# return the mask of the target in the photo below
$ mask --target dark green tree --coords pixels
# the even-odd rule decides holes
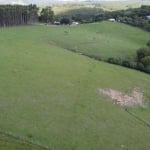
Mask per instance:
[[[65,17],[60,20],[60,24],[66,24],[64,25],[71,24],[71,20],[69,18]]]
[[[150,41],[148,41],[147,44],[148,47],[150,47]]]
[[[141,61],[141,59],[147,56],[150,56],[150,48],[144,47],[146,48],[140,48],[138,51],[137,49],[137,53],[138,61]]]
[[[54,13],[51,7],[48,7],[44,8],[41,10],[39,20],[42,22],[48,23],[52,23],[54,18]]]
[[[146,66],[150,65],[150,56],[147,56],[143,58],[142,59],[141,61],[144,66]]]

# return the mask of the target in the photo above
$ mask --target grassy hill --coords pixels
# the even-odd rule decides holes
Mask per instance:
[[[90,2],[70,3],[66,3],[57,5],[57,4],[52,7],[56,16],[62,15],[66,15],[68,16],[78,14],[83,14],[87,13],[93,15],[94,15],[100,12],[101,9],[109,11],[113,11],[132,8],[137,8],[142,6],[143,5],[150,5],[150,2],[148,1],[144,1],[138,0],[140,1],[108,1],[94,2]]]
[[[137,28],[133,27],[123,24],[119,23],[103,22],[101,23],[96,23],[84,25],[82,25],[74,27],[55,27],[50,29],[50,33],[48,33],[49,39],[51,43],[51,44],[58,45],[63,48],[90,55],[93,55],[101,57],[101,59],[107,59],[111,57],[118,58],[120,58],[124,60],[134,60],[136,56],[136,51],[141,47],[145,46],[147,42],[149,39],[149,33]]]
[[[103,41],[107,40],[113,43],[114,47],[118,47],[117,45],[123,48],[122,44],[126,47],[127,55],[130,55],[128,48],[131,46],[134,52],[137,47],[144,45],[148,37],[148,33],[141,30],[118,24],[111,24],[112,28],[120,25],[120,31],[115,35],[116,32],[108,27],[109,23],[103,23],[97,24],[74,27],[60,27],[38,26],[16,27],[4,29],[0,30],[0,102],[0,130],[3,132],[8,132],[18,137],[24,137],[24,138],[48,147],[53,150],[97,150],[101,149],[110,150],[130,149],[134,150],[149,149],[150,145],[150,130],[148,126],[128,113],[122,108],[117,105],[112,103],[110,98],[98,93],[98,88],[112,88],[126,93],[137,87],[143,92],[147,108],[138,107],[128,108],[128,110],[144,120],[145,122],[150,123],[150,110],[148,106],[150,101],[150,76],[140,72],[100,62],[91,59],[69,51],[64,49],[76,45],[82,48],[80,44],[87,41],[86,48],[90,47],[89,41],[93,41],[94,36],[98,39],[96,42],[99,47],[99,39]],[[16,142],[9,138],[7,143],[2,141],[7,137],[0,136],[0,150],[10,149],[10,145]],[[126,27],[129,31],[132,31],[133,35],[129,35],[124,31],[125,36],[122,36],[122,30]],[[119,54],[117,51],[112,53],[114,56]],[[102,55],[107,57],[108,51]],[[141,35],[134,39],[135,34]],[[92,46],[90,50],[95,49]],[[103,31],[107,31],[105,35]],[[124,39],[125,44],[122,43]],[[129,38],[128,41],[125,37]]]
[[[71,16],[78,14],[85,14],[92,15],[99,14],[103,8],[102,9],[101,5],[95,6],[97,5],[79,4],[81,5],[73,4],[67,4],[65,5],[61,5],[57,6],[57,5],[52,7],[53,10],[56,17],[64,15]]]

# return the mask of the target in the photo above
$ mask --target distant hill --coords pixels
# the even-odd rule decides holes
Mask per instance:
[[[96,14],[99,10],[104,9],[102,10],[112,11],[126,9],[133,8],[137,8],[142,6],[143,5],[150,5],[150,1],[144,0],[145,1],[138,0],[130,1],[126,0],[128,1],[91,1],[87,0],[89,1],[79,2],[74,2],[56,3],[52,5],[53,9],[55,13],[55,15],[72,15],[73,13],[75,14],[83,12],[88,13],[93,12],[90,14]]]

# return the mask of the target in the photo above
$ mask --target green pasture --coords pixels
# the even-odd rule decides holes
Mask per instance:
[[[0,150],[5,150],[9,149],[14,150],[32,150],[36,149],[43,150],[35,145],[23,144],[19,139],[25,139],[33,143],[37,143],[52,150],[98,150],[102,149],[109,150],[120,150],[124,149],[135,150],[148,150],[150,146],[150,128],[144,123],[128,113],[122,108],[112,103],[109,97],[98,94],[98,88],[110,88],[129,93],[134,88],[138,88],[143,92],[146,104],[145,108],[138,107],[128,108],[130,112],[143,119],[145,122],[150,123],[150,111],[149,107],[150,97],[150,75],[137,71],[105,63],[93,60],[79,54],[66,50],[77,47],[78,52],[95,53],[105,58],[112,56],[130,58],[135,56],[136,49],[144,45],[149,38],[149,34],[139,29],[117,23],[116,24],[105,22],[99,24],[88,24],[75,27],[35,26],[28,26],[16,27],[4,29],[0,29],[0,131],[14,135],[18,139],[0,134]]]
[[[37,144],[32,143],[28,142],[27,141],[12,137],[8,135],[0,134],[0,150],[45,150],[47,149]]]
[[[125,60],[135,60],[136,58],[136,52],[140,47],[144,47],[149,39],[150,39],[150,35],[149,33],[138,28],[133,27],[123,24],[115,22],[116,23],[106,22],[102,22],[100,23],[96,23],[83,25],[75,26],[69,27],[71,26],[57,27],[49,28],[50,32],[47,32],[46,36],[49,38],[49,43],[58,46],[81,53],[91,55],[98,56],[103,60],[105,60],[111,57],[115,58],[119,58]]]

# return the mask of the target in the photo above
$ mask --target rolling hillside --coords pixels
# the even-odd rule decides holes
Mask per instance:
[[[113,11],[126,9],[133,8],[138,8],[142,6],[143,5],[150,5],[150,2],[147,0],[142,0],[144,1],[139,0],[135,0],[129,1],[130,0],[120,1],[93,1],[88,0],[90,1],[80,2],[76,3],[78,2],[72,3],[74,2],[68,3],[67,2],[60,4],[54,4],[53,7],[52,7],[56,16],[63,15],[65,16],[66,15],[68,16],[78,14],[83,14],[87,13],[91,15],[94,15],[100,12],[101,9],[108,11]]]
[[[87,52],[93,52],[93,50],[105,58],[111,55],[118,57],[124,57],[128,58],[131,54],[134,58],[135,50],[145,44],[149,36],[149,34],[141,30],[120,24],[113,24],[105,22],[101,24],[83,25],[76,27],[62,27],[40,26],[15,27],[0,30],[0,105],[0,130],[3,132],[8,132],[18,137],[23,137],[28,140],[45,146],[52,150],[97,150],[101,149],[110,150],[130,149],[135,150],[148,150],[150,146],[150,129],[148,125],[150,122],[149,110],[150,94],[150,76],[140,72],[101,62],[96,61],[76,53],[69,52],[66,48],[73,48],[76,46],[80,48],[81,52],[87,48]],[[144,95],[145,103],[145,107],[131,107],[127,108],[121,107],[113,103],[109,97],[99,93],[99,89],[114,89],[126,93],[130,93],[134,88],[138,88]],[[5,150],[10,149],[11,145],[18,142],[7,138],[0,134],[0,149]],[[32,148],[24,148],[21,143],[22,148],[17,148],[27,150]],[[102,54],[101,52],[104,47],[107,50]],[[118,33],[114,32],[114,28],[119,29]],[[2,142],[6,139],[9,142]],[[93,40],[97,42],[93,45]],[[110,45],[106,44],[109,40]],[[112,29],[108,28],[110,24]],[[33,146],[33,150],[37,148]],[[143,118],[141,120],[136,118]]]
[[[104,22],[100,23],[96,23],[84,25],[69,27],[58,27],[50,28],[50,34],[49,32],[47,36],[48,36],[51,43],[52,44],[57,45],[66,49],[72,50],[81,53],[91,55],[99,56],[103,60],[107,59],[111,57],[116,58],[120,58],[124,60],[134,60],[136,56],[136,51],[141,47],[145,46],[148,40],[149,40],[150,34],[147,32],[143,31],[140,29],[123,24],[119,23]]]

